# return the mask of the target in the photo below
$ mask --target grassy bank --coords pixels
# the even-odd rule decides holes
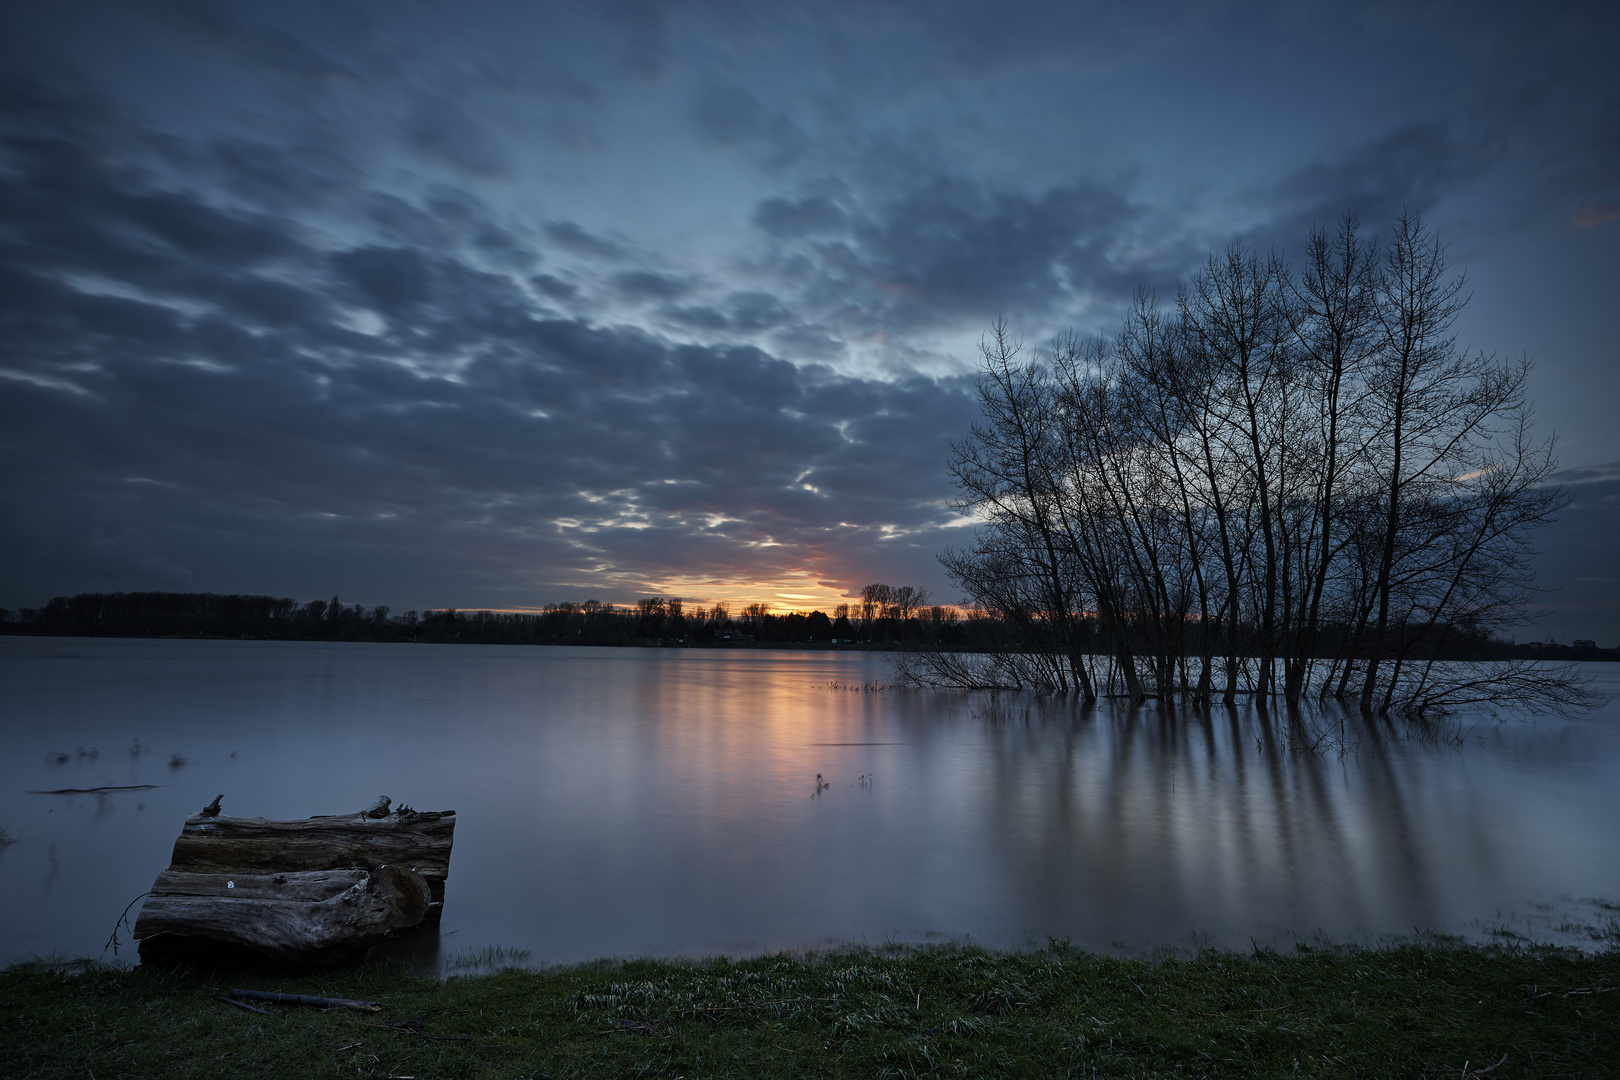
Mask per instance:
[[[305,977],[103,969],[74,974],[35,965],[0,972],[0,1074],[13,1078],[220,1077],[609,1077],[1148,1076],[1620,1077],[1620,952],[1596,956],[1473,948],[1403,946],[1392,949],[1245,955],[1209,952],[1191,959],[1129,960],[1059,952],[995,956],[956,949],[844,953],[813,960],[778,955],[741,962],[604,964],[536,972],[515,970],[441,982],[382,968],[361,968]],[[382,1001],[380,1014],[269,1005],[270,1017],[238,1009],[213,996],[237,987]]]

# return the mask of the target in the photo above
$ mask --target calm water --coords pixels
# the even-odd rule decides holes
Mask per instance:
[[[1350,724],[1319,753],[1298,752],[1252,717],[1187,720],[1003,698],[858,689],[884,676],[883,658],[863,654],[0,638],[0,822],[15,842],[0,848],[0,958],[99,954],[118,915],[164,866],[183,819],[223,791],[226,814],[287,818],[357,810],[382,793],[420,808],[460,812],[440,947],[447,958],[496,944],[526,950],[537,965],[613,955],[744,953],[836,943],[970,939],[995,948],[1045,943],[1048,934],[1101,950],[1370,939],[1428,929],[1482,936],[1503,925],[1545,940],[1578,941],[1620,891],[1620,708],[1575,723],[1471,721],[1461,745]],[[29,790],[142,783],[159,787],[98,797],[28,794]],[[1594,666],[1605,690],[1620,690],[1615,667]]]

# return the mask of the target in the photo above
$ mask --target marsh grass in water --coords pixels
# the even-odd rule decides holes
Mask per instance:
[[[1290,954],[1205,952],[1185,958],[1119,959],[1054,949],[1005,956],[958,948],[842,952],[816,957],[778,955],[737,962],[609,962],[540,971],[509,969],[467,978],[433,979],[378,965],[303,977],[32,964],[0,972],[0,1073],[12,1077],[608,1077],[1162,1076],[1597,1077],[1620,1075],[1620,955],[1440,944],[1372,949],[1304,949]],[[266,1017],[215,1000],[235,987],[381,1001],[380,1015],[271,1006]],[[479,966],[487,970],[505,958],[491,953]]]
[[[453,953],[441,962],[440,971],[446,977],[469,977],[489,974],[511,969],[520,969],[528,966],[531,955],[530,950],[513,948],[497,945],[491,945],[478,948],[466,949]]]

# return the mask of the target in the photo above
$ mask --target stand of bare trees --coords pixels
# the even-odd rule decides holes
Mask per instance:
[[[1211,704],[1338,699],[1367,712],[1432,712],[1484,701],[1537,710],[1581,708],[1592,700],[1579,678],[1527,662],[1449,661],[1458,643],[1478,643],[1533,617],[1532,538],[1568,501],[1547,479],[1555,468],[1551,441],[1535,438],[1525,387],[1529,365],[1461,349],[1451,331],[1465,300],[1463,277],[1450,274],[1444,246],[1416,214],[1402,213],[1383,249],[1361,238],[1354,216],[1310,237],[1298,268],[1236,246],[1213,256],[1168,309],[1141,292],[1116,338],[1092,343],[1066,337],[1045,354],[1027,354],[1000,320],[982,343],[981,420],[954,450],[951,467],[962,507],[982,520],[974,546],[940,556],[969,603],[1000,617],[1004,647],[982,656],[919,654],[902,673],[917,681],[968,687],[1005,687]]]

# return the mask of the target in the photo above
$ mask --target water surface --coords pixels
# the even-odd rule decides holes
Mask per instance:
[[[0,957],[99,955],[119,915],[165,865],[183,819],[222,792],[226,814],[286,818],[359,810],[381,793],[419,808],[459,811],[441,943],[446,955],[498,945],[527,950],[534,964],[628,955],[736,955],[847,942],[969,940],[1004,949],[1067,937],[1077,946],[1107,950],[1384,938],[1428,929],[1480,937],[1500,928],[1576,943],[1620,891],[1620,711],[1613,705],[1583,722],[1465,720],[1461,742],[1351,721],[1314,752],[1299,750],[1300,734],[1245,714],[1198,718],[1003,697],[862,689],[885,676],[883,657],[859,653],[0,638],[0,823],[17,842],[0,847]],[[57,797],[27,791],[154,783],[151,790]],[[1606,691],[1620,689],[1614,666],[1593,665]]]

